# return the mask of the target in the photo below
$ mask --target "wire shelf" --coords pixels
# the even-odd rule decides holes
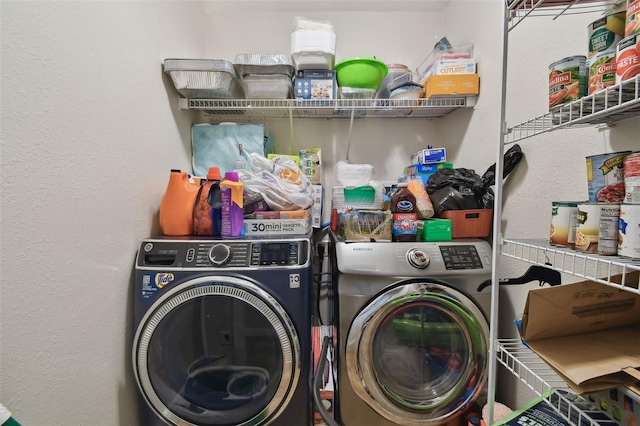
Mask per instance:
[[[505,144],[513,143],[542,133],[562,128],[586,125],[609,124],[640,116],[640,74],[635,77],[569,103],[555,107],[550,111],[508,129],[505,135]]]
[[[510,372],[517,377],[548,404],[571,425],[590,426],[597,426],[601,424],[575,404],[588,404],[585,399],[580,396],[575,395],[562,379],[534,352],[522,343],[520,339],[498,339],[497,346],[497,361]]]
[[[572,15],[590,13],[595,13],[604,14],[615,8],[624,7],[624,0],[506,0],[509,23],[508,24],[508,32],[514,28],[524,19],[528,17],[546,17],[554,20],[563,15]]]
[[[473,107],[477,101],[475,96],[429,99],[403,99],[399,100],[383,99],[346,99],[330,100],[264,99],[192,99],[180,98],[179,106],[183,109],[196,109],[215,116],[221,120],[230,117],[237,119],[239,115],[244,119],[328,119],[341,118],[345,119],[384,118],[439,118],[451,113],[454,109]]]
[[[636,275],[630,275],[634,272],[640,271],[640,262],[617,256],[606,256],[580,252],[569,248],[551,246],[548,240],[540,239],[510,240],[504,239],[501,249],[501,255],[521,260],[526,262],[548,267],[557,271],[597,282],[634,293],[640,294],[640,278]],[[621,280],[615,277],[621,274]]]

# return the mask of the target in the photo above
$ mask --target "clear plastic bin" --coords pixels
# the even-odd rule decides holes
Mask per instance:
[[[245,97],[248,99],[287,99],[292,97],[293,91],[292,79],[287,75],[246,75],[241,79],[241,83],[244,90]]]
[[[430,53],[416,70],[417,73],[420,78],[422,83],[427,76],[430,70],[436,61],[443,59],[460,59],[473,58],[473,43],[468,43],[457,45],[447,45],[438,43]]]

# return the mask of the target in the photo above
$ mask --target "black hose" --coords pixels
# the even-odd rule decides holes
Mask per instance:
[[[330,343],[330,336],[325,336],[323,340],[321,353],[317,369],[317,373],[314,375],[313,386],[313,392],[314,402],[317,410],[325,422],[329,426],[339,426],[338,424],[331,416],[325,408],[320,397],[320,379],[324,370],[326,359],[327,350]]]

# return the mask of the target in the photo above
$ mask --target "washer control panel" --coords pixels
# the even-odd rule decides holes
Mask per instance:
[[[306,265],[310,261],[311,253],[311,246],[309,240],[305,239],[293,240],[199,240],[195,239],[186,241],[166,240],[146,240],[142,243],[138,256],[138,266],[142,267],[181,268],[242,268],[253,267],[260,268],[298,266]]]

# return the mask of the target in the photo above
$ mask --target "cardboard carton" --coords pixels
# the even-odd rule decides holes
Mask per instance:
[[[454,96],[458,95],[462,96],[475,95],[479,94],[479,75],[477,74],[461,74],[439,75],[432,75],[427,78],[424,88],[425,98],[449,96]]]
[[[590,280],[576,283],[529,291],[522,319],[522,336],[527,345],[554,369],[573,390],[580,394],[614,388],[621,385],[631,385],[640,380],[640,295]],[[626,283],[638,283],[638,272],[626,274]]]

